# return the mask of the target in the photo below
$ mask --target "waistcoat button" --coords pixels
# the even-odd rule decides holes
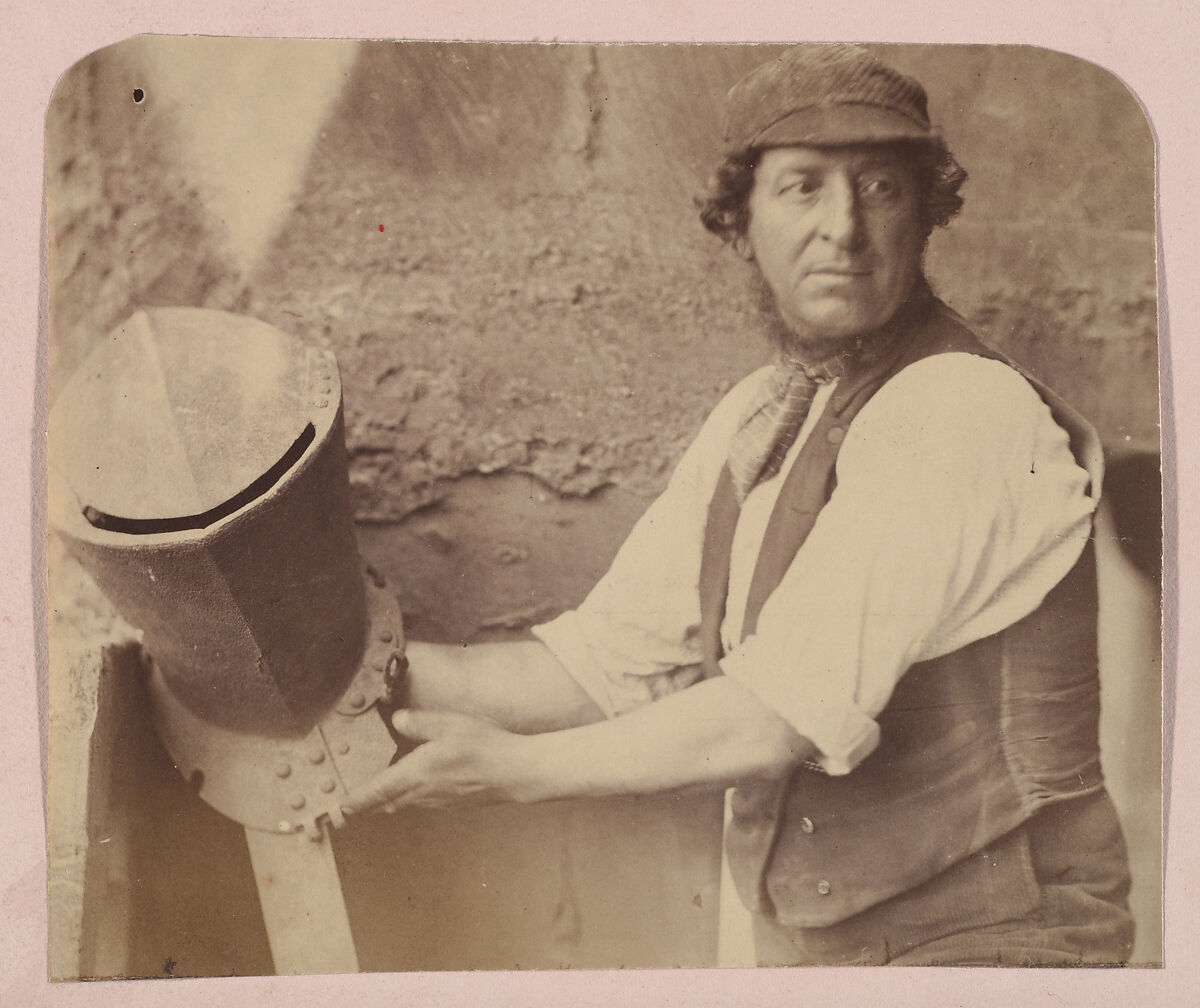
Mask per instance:
[[[817,892],[821,895],[828,895],[831,891],[831,884],[826,880],[823,879],[818,881],[816,886]]]
[[[838,427],[831,427],[827,433],[827,440],[834,445],[839,444],[844,440],[845,434],[845,429]]]
[[[799,821],[799,826],[802,832],[806,834],[811,834],[815,832],[815,827],[811,819],[807,817],[802,817]]]

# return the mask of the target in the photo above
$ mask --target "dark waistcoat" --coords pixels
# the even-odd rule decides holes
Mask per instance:
[[[1076,565],[1032,614],[998,633],[905,671],[878,720],[882,734],[878,748],[847,776],[829,776],[806,763],[784,778],[737,787],[726,842],[734,881],[746,906],[793,927],[826,927],[923,884],[1011,832],[1044,806],[1102,790],[1097,733],[1099,706],[1094,552],[1090,540]],[[748,597],[743,635],[752,635],[763,603],[782,579],[834,489],[836,457],[846,429],[871,396],[906,365],[937,353],[962,352],[1005,360],[975,337],[954,313],[928,295],[903,308],[885,335],[890,349],[868,366],[842,377],[786,478],[766,531]],[[711,503],[701,573],[702,628],[707,674],[719,674],[720,637],[737,506],[726,469]],[[1029,379],[1067,433],[1077,461],[1092,474],[1092,495],[1099,494],[1099,441],[1087,422],[1049,390]]]

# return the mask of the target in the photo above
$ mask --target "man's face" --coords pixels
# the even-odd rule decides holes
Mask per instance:
[[[757,166],[749,202],[750,218],[743,250],[756,261],[800,355],[833,353],[846,339],[877,329],[895,314],[919,277],[925,237],[920,221],[916,176],[911,165],[894,147],[862,145],[832,148],[786,147],[764,150]]]

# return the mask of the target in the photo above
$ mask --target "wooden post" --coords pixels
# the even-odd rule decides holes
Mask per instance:
[[[247,828],[246,837],[276,973],[281,975],[350,973],[359,971],[358,961],[327,825],[320,840],[315,842],[303,833],[275,834]]]

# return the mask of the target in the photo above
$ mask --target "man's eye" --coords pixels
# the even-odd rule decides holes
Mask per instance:
[[[886,176],[882,176],[865,180],[860,189],[862,196],[871,199],[884,200],[892,198],[899,192],[899,186],[893,178]]]
[[[783,186],[780,190],[781,194],[805,197],[813,195],[819,190],[820,186],[818,180],[806,178],[793,181]]]

